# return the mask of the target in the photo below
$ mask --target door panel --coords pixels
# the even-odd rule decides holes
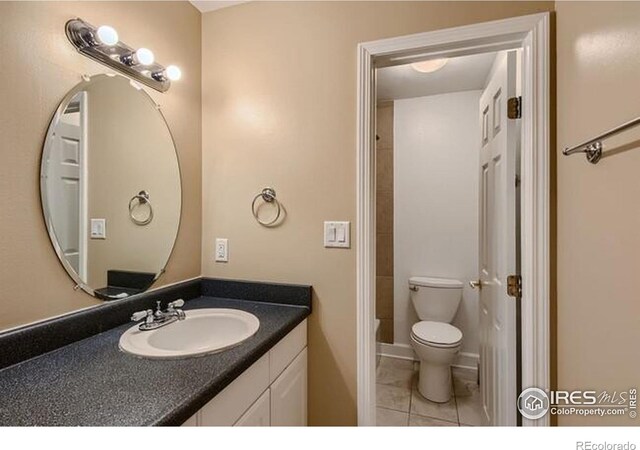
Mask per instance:
[[[517,143],[517,132],[515,121],[507,119],[507,99],[516,95],[516,51],[500,53],[497,57],[487,86],[481,97],[479,108],[479,118],[482,132],[479,169],[480,173],[479,200],[480,242],[479,261],[481,286],[480,295],[480,347],[481,364],[480,383],[484,421],[491,425],[516,425],[516,300],[507,295],[507,276],[516,273],[516,195],[515,190]]]
[[[57,238],[63,253],[74,269],[78,274],[80,267],[79,255],[80,249],[80,237],[81,217],[80,213],[81,201],[80,185],[81,181],[81,169],[80,154],[82,130],[79,124],[60,122],[56,128],[52,138],[56,149],[51,153],[52,159],[48,162],[51,168],[52,182],[48,183],[49,191],[49,204],[54,205],[50,213],[54,227],[58,232]]]
[[[87,133],[85,119],[87,98],[85,93],[78,93],[61,116],[51,137],[53,149],[46,163],[48,167],[47,197],[50,207],[49,213],[52,225],[55,230],[58,244],[66,259],[81,279],[86,280],[86,265],[87,257],[86,253],[87,225],[86,185],[85,174],[87,162],[86,147],[86,137]]]

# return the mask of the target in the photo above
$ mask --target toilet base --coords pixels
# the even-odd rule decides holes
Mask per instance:
[[[451,399],[452,391],[451,371],[449,365],[438,365],[421,361],[420,366],[418,385],[418,390],[423,397],[433,402],[440,403],[446,403]]]

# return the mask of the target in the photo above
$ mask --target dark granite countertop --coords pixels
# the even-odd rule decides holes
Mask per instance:
[[[184,309],[193,309],[214,307],[241,309],[252,313],[260,319],[260,328],[256,334],[238,346],[216,354],[194,358],[175,360],[155,360],[138,358],[120,351],[117,345],[121,334],[133,324],[129,323],[0,370],[0,426],[124,426],[179,425],[194,414],[310,314],[310,309],[305,307],[210,297],[198,297],[186,303]]]

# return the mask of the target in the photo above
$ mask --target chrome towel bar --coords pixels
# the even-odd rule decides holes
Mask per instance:
[[[627,129],[640,124],[640,117],[638,117],[601,134],[596,137],[570,148],[566,148],[562,151],[564,155],[571,155],[577,153],[585,153],[587,159],[590,163],[595,164],[601,159],[603,146],[601,141],[607,138],[618,134]]]

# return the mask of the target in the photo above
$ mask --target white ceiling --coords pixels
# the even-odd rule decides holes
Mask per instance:
[[[202,12],[208,12],[227,7],[233,6],[244,3],[246,3],[249,1],[235,1],[213,0],[189,0],[196,8]]]
[[[421,73],[415,70],[409,65],[396,66],[379,69],[377,73],[377,94],[378,100],[392,100],[417,97],[462,91],[483,89],[494,60],[497,53],[482,54],[451,58],[443,68],[435,72],[429,73]]]

